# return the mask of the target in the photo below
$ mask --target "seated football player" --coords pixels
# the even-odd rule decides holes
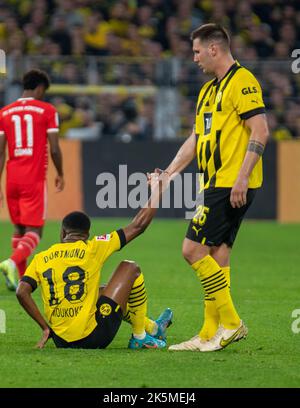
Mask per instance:
[[[90,220],[88,216],[81,212],[74,212],[67,215],[62,221],[61,236],[61,243],[51,246],[48,250],[41,252],[35,256],[21,279],[16,292],[18,300],[27,313],[34,319],[44,332],[36,347],[43,348],[50,336],[58,348],[105,348],[110,344],[117,332],[123,319],[132,325],[132,333],[128,347],[132,349],[147,348],[164,348],[166,344],[166,329],[171,323],[173,313],[168,307],[155,322],[147,317],[147,298],[143,274],[137,264],[132,261],[123,261],[117,267],[107,285],[99,292],[100,273],[105,262],[114,252],[119,250],[143,232],[150,223],[157,208],[146,207],[142,208],[128,226],[108,234],[96,236],[89,241]],[[40,284],[46,319],[42,315],[32,297],[32,293]]]

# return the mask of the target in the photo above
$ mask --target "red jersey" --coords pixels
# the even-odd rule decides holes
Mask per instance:
[[[32,184],[36,182],[45,180],[48,161],[47,134],[50,132],[58,132],[58,115],[56,110],[53,105],[33,98],[21,98],[13,103],[2,108],[0,112],[0,134],[4,134],[7,140],[9,157],[7,163],[7,179],[9,183],[26,184]]]

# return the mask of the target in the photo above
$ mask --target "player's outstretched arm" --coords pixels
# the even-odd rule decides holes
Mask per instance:
[[[245,121],[246,125],[250,128],[251,132],[248,146],[246,154],[237,179],[233,187],[232,186],[230,201],[233,208],[240,207],[246,204],[247,201],[248,181],[253,169],[262,155],[269,137],[269,133],[267,121],[265,114],[259,114],[250,118]]]
[[[1,181],[4,167],[5,161],[5,155],[6,139],[4,135],[0,135],[0,206],[2,205],[3,197],[1,186]]]
[[[50,154],[55,167],[57,172],[57,175],[55,179],[55,185],[57,189],[57,192],[61,192],[64,188],[65,182],[64,183],[63,166],[63,162],[61,150],[59,145],[59,141],[58,132],[52,133],[48,132],[48,138],[50,146]]]
[[[166,189],[168,187],[170,178],[167,173],[163,173],[159,176],[157,175],[155,179],[152,180],[151,187],[151,196],[147,203],[137,214],[129,225],[123,229],[127,243],[129,242],[144,232],[145,230],[151,222],[157,210],[160,199],[163,193]]]
[[[196,138],[194,130],[193,130],[191,134],[183,144],[180,148],[175,157],[169,165],[165,170],[169,175],[172,179],[172,176],[178,173],[179,173],[187,167],[195,157],[196,155]]]
[[[170,179],[174,177],[189,165],[196,155],[196,138],[194,129],[191,134],[188,138],[183,144],[178,151],[175,157],[169,165],[164,171],[169,175]],[[147,173],[147,178],[149,185],[154,174],[161,174],[162,171],[159,169],[155,169],[154,173]]]
[[[33,320],[35,320],[41,328],[43,332],[42,336],[40,340],[35,347],[43,348],[47,341],[50,337],[50,329],[48,325],[39,310],[31,295],[32,291],[32,287],[29,283],[21,281],[18,286],[16,293],[17,298],[20,304]]]

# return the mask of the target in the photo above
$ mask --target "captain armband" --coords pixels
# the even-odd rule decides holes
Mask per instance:
[[[257,154],[258,156],[262,156],[264,151],[265,145],[257,141],[251,140],[250,139],[247,149],[247,151],[253,152]]]

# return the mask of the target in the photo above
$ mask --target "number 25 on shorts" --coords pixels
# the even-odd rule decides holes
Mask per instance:
[[[202,226],[205,224],[207,218],[207,214],[208,214],[210,210],[208,207],[201,205],[200,204],[197,208],[197,210],[193,218],[193,223],[197,225]]]

